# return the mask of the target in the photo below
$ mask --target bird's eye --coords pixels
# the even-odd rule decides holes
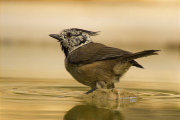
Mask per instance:
[[[71,37],[73,35],[71,33],[67,33],[67,37]]]

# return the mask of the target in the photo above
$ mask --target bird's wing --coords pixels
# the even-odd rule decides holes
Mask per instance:
[[[132,54],[132,53],[116,48],[106,46],[102,44],[98,43],[90,43],[88,44],[83,46],[72,52],[67,58],[69,63],[75,64],[79,64],[83,65],[86,64],[90,64],[96,61],[98,61],[110,59],[114,59],[120,57],[124,55],[127,55]]]

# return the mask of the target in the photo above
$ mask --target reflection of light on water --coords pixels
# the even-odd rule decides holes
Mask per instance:
[[[85,102],[81,99],[74,98],[75,96],[80,95],[86,92],[90,88],[74,85],[72,85],[70,80],[69,82],[67,79],[65,83],[63,80],[58,80],[58,86],[56,80],[52,80],[50,79],[46,80],[20,79],[1,79],[1,112],[2,110],[1,118],[6,118],[10,116],[11,119],[39,119],[48,115],[49,115],[53,118],[58,116],[58,119],[63,119],[63,118],[67,120],[72,118],[76,119],[80,118],[94,117],[94,119],[106,117],[112,120],[117,118],[122,119],[130,117],[133,118],[138,118],[140,117],[145,119],[149,116],[154,117],[154,120],[158,120],[164,116],[169,116],[169,118],[176,119],[176,115],[178,114],[180,93],[173,91],[167,91],[152,89],[153,90],[143,89],[129,89],[129,91],[132,91],[137,94],[142,98],[137,103],[136,99],[126,99],[118,101],[110,100],[112,101],[99,101],[98,103],[94,101],[89,102],[87,101]],[[135,113],[139,114],[143,111],[144,115],[135,116]],[[158,112],[161,112],[161,114],[157,115]],[[22,109],[16,109],[20,107]]]

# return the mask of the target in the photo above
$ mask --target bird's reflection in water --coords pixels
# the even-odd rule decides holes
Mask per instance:
[[[74,107],[70,110],[68,111],[64,117],[64,120],[124,120],[124,118],[120,112],[119,110],[121,109],[125,109],[136,104],[139,100],[137,99],[125,99],[117,100],[99,99],[83,99],[86,101],[86,105],[78,105]]]
[[[119,111],[116,111],[109,109],[98,108],[98,107],[90,105],[79,105],[72,108],[72,109],[68,111],[66,115],[64,116],[64,120],[124,120],[123,116],[122,115]]]

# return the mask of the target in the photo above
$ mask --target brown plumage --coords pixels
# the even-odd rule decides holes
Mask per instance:
[[[71,29],[66,29],[61,32],[60,35],[51,34],[50,36],[59,40],[61,43],[63,49],[62,49],[65,53],[66,57],[65,62],[65,66],[68,72],[79,82],[83,84],[91,87],[91,90],[86,93],[88,93],[98,88],[114,88],[114,83],[119,81],[119,80],[127,71],[131,66],[135,66],[140,68],[144,68],[141,65],[134,60],[135,59],[152,55],[157,55],[156,51],[160,51],[158,50],[148,50],[140,52],[134,53],[133,53],[116,48],[110,47],[107,46],[99,43],[93,43],[91,39],[90,40],[90,35],[97,35],[97,32],[93,32],[80,29],[76,29],[75,28]]]

